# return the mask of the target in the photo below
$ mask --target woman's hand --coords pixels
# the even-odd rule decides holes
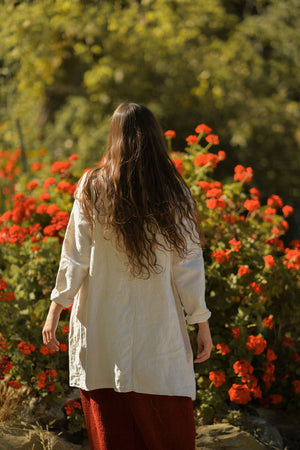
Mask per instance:
[[[196,363],[204,362],[205,360],[209,359],[213,345],[211,336],[208,322],[198,323],[197,347],[197,356],[195,360],[193,361]]]
[[[59,351],[60,342],[56,339],[55,335],[59,320],[61,312],[63,309],[62,305],[58,304],[53,301],[50,307],[43,329],[42,333],[43,337],[43,342],[50,350]]]

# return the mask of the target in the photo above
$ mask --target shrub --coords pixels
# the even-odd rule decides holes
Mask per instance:
[[[203,422],[209,423],[224,416],[229,406],[236,405],[258,404],[264,407],[296,408],[299,404],[299,396],[294,397],[299,391],[299,341],[298,337],[300,241],[295,240],[285,249],[282,237],[288,228],[287,218],[292,212],[292,207],[285,205],[278,196],[272,195],[264,206],[261,201],[259,190],[255,187],[249,188],[253,174],[252,168],[239,165],[235,167],[233,180],[223,184],[213,178],[214,169],[227,157],[223,150],[214,150],[220,141],[208,126],[201,124],[196,129],[196,134],[189,136],[183,153],[170,153],[174,163],[189,185],[198,206],[201,218],[200,224],[206,271],[207,303],[212,312],[210,323],[215,346],[210,359],[196,367],[197,401]],[[54,285],[63,238],[72,205],[72,195],[81,172],[77,155],[71,155],[67,161],[57,161],[50,167],[35,159],[31,162],[29,175],[18,174],[18,159],[13,157],[13,172],[8,162],[15,153],[6,153],[1,174],[6,184],[0,185],[1,193],[6,199],[6,210],[0,217],[0,311],[5,320],[1,325],[0,344],[0,377],[12,388],[28,385],[38,401],[59,406],[64,410],[69,429],[72,433],[81,429],[82,421],[80,403],[65,401],[69,391],[68,380],[67,343],[69,311],[64,309],[58,331],[58,339],[61,343],[60,351],[54,354],[42,344],[41,331],[49,306],[49,295]],[[192,345],[195,351],[196,327],[192,325],[189,329]],[[169,129],[166,135],[170,152],[175,134]]]

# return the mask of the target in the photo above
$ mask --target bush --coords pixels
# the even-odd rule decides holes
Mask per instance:
[[[200,224],[206,269],[207,304],[212,311],[210,323],[215,346],[210,359],[204,363],[196,365],[197,402],[203,422],[209,423],[225,416],[229,407],[256,404],[268,407],[291,409],[299,407],[299,396],[294,396],[300,392],[298,320],[299,316],[299,285],[300,241],[292,241],[286,249],[282,239],[289,226],[286,217],[293,213],[292,207],[285,205],[277,195],[272,195],[265,206],[261,204],[259,191],[256,187],[246,188],[252,179],[253,173],[250,167],[236,166],[233,181],[223,184],[213,178],[214,169],[227,156],[223,150],[211,151],[219,145],[219,140],[206,125],[201,124],[196,129],[197,134],[189,136],[184,153],[170,153],[174,163],[189,185],[199,208],[201,219]],[[41,331],[49,306],[49,295],[54,285],[63,238],[73,201],[72,195],[81,172],[78,155],[71,155],[68,160],[55,162],[51,167],[40,161],[39,152],[31,154],[30,174],[19,174],[17,153],[2,153],[0,189],[5,202],[6,211],[0,217],[0,313],[5,319],[1,325],[0,344],[0,376],[13,390],[28,385],[38,402],[63,408],[70,432],[79,431],[83,425],[80,402],[65,399],[69,395],[68,378],[67,342],[69,310],[63,312],[57,336],[61,344],[60,351],[54,354],[42,344]],[[189,331],[194,351],[196,340],[196,326],[190,326]],[[166,134],[170,152],[175,133],[170,129]],[[48,157],[42,149],[43,158]]]

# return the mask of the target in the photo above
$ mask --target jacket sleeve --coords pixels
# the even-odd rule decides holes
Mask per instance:
[[[91,247],[91,235],[88,222],[85,217],[81,209],[79,200],[75,200],[70,217],[62,247],[61,258],[55,286],[51,294],[50,299],[65,307],[69,307],[73,302],[74,297],[79,290],[82,283],[89,271]]]
[[[185,258],[180,258],[175,251],[173,254],[172,272],[173,278],[173,283],[186,314],[186,319],[189,325],[190,324],[205,322],[211,316],[211,312],[207,309],[205,301],[205,276],[203,255],[196,231],[194,231],[195,241],[197,238],[198,244],[194,243],[188,235],[186,237],[187,241],[188,253]]]

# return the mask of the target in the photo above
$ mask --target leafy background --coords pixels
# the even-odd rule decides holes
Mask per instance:
[[[172,128],[178,132],[177,149],[182,148],[185,137],[197,123],[205,122],[217,129],[223,145],[231,148],[230,157],[219,170],[218,177],[229,177],[236,163],[251,165],[255,170],[255,180],[265,199],[274,191],[295,207],[295,218],[291,223],[290,237],[296,230],[296,224],[300,217],[299,192],[300,142],[299,109],[300,75],[300,5],[298,0],[161,0],[120,1],[40,0],[24,1],[2,0],[0,12],[0,121],[3,125],[0,135],[0,143],[4,149],[20,146],[15,121],[20,118],[26,147],[35,148],[44,146],[50,151],[52,160],[75,152],[80,154],[83,165],[89,165],[96,151],[101,156],[105,148],[109,118],[116,106],[122,101],[135,101],[147,105],[159,117],[164,129]]]

